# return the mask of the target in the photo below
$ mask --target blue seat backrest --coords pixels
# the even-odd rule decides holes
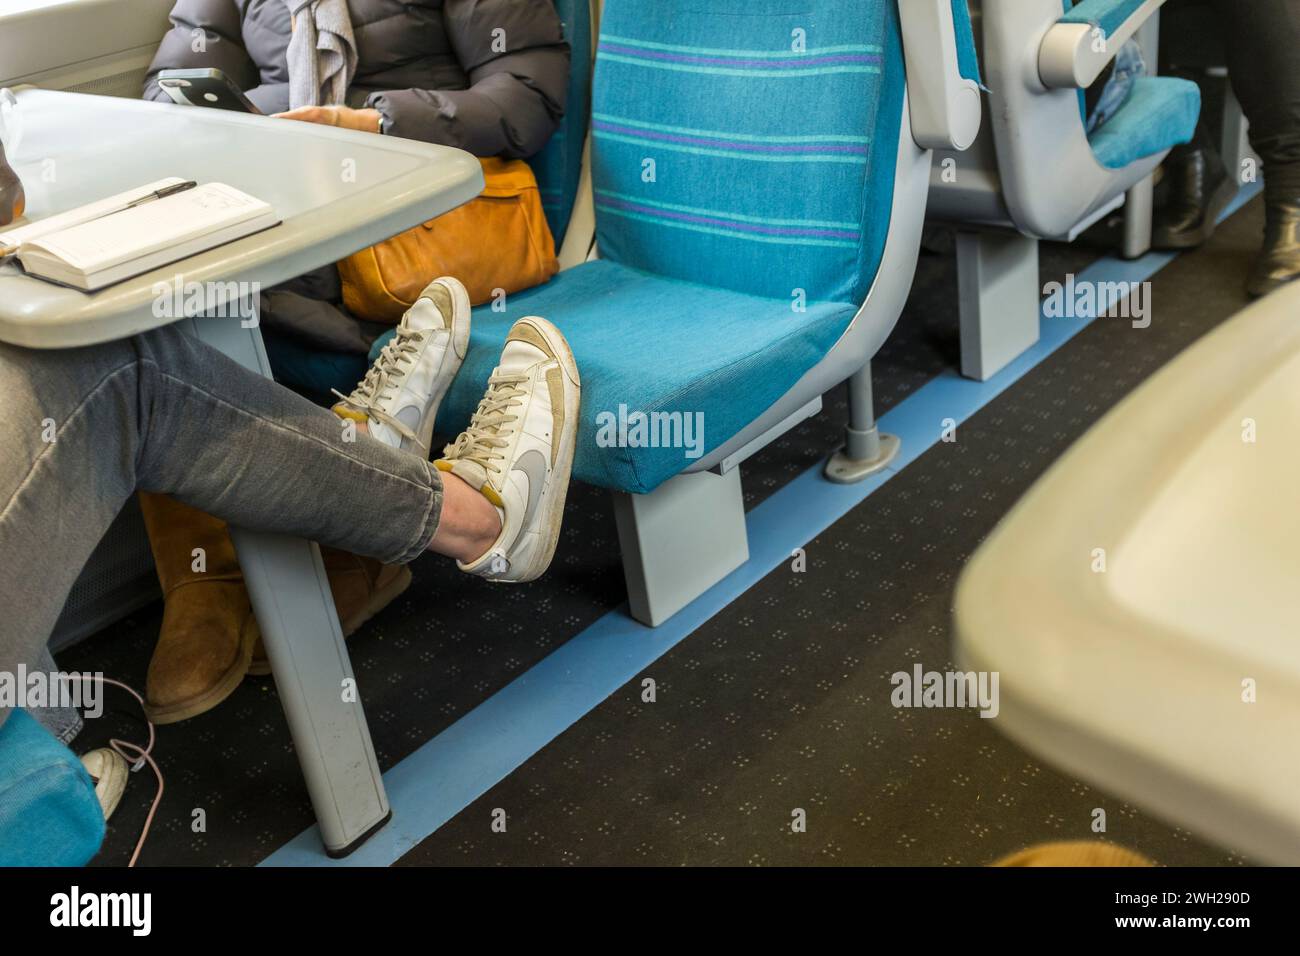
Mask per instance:
[[[557,249],[562,244],[576,198],[581,171],[582,156],[589,125],[591,89],[591,21],[589,0],[556,0],[555,4],[571,48],[570,77],[564,118],[545,149],[529,161],[537,178],[544,209]]]
[[[971,15],[968,0],[952,0],[951,5],[957,45],[959,75],[978,84],[982,83]]]
[[[899,24],[894,0],[660,0],[607,0],[602,22],[593,96],[593,171],[601,256],[656,274],[769,297],[862,303],[875,274],[888,230],[905,86]]]

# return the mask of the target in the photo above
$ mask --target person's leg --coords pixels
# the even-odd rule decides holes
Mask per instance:
[[[391,563],[407,564],[426,549],[459,559],[469,553],[481,554],[492,539],[473,530],[494,514],[472,495],[456,495],[453,509],[442,505],[447,482],[426,459],[379,443],[330,412],[253,373],[189,336],[167,329],[137,339],[142,391],[150,396],[147,438],[138,461],[137,478],[141,490],[167,493],[241,527],[294,535]],[[439,524],[446,524],[445,536],[431,549]]]
[[[456,476],[443,475],[443,496],[442,505],[444,520],[439,522],[429,545],[429,551],[469,564],[487,551],[500,532],[502,523],[499,514],[486,497]]]
[[[271,670],[231,536],[225,521],[164,495],[141,494],[140,504],[165,605],[145,684],[145,710],[155,724],[172,723],[198,715],[220,704],[249,675],[269,675]],[[341,309],[342,288],[337,268],[331,266],[305,274],[262,294],[259,313],[264,343],[275,380],[322,404],[334,388],[345,388],[366,372],[368,344],[383,326],[363,334],[363,325]],[[321,555],[345,638],[403,593],[411,581],[410,569],[324,547]],[[195,563],[194,549],[201,549],[206,561]]]
[[[81,709],[66,701],[53,697],[46,701],[44,706],[31,706],[30,700],[27,709],[36,720],[62,744],[69,745],[84,727],[84,720]],[[47,647],[39,653],[34,665],[38,671],[45,674],[54,674],[59,672],[58,664]]]
[[[1246,288],[1254,295],[1263,295],[1300,276],[1300,55],[1300,0],[1252,0],[1248,3],[1219,0],[1219,14],[1226,30],[1229,79],[1250,124],[1250,142],[1264,164],[1266,219],[1264,249]]]
[[[440,522],[446,526],[437,548],[465,562],[486,551],[495,539],[496,510],[479,494],[453,492],[453,507],[443,508],[444,484],[453,484],[423,459],[386,446],[360,433],[351,442],[339,418],[248,370],[178,330],[170,327],[128,340],[90,348],[39,352],[0,344],[0,386],[8,408],[0,428],[0,604],[8,615],[0,634],[0,670],[35,661],[82,566],[125,501],[137,488],[168,493],[238,525],[299,536],[395,563],[406,563],[430,546]]]
[[[1216,4],[1207,0],[1183,0],[1162,8],[1159,73],[1196,82],[1201,87],[1203,108],[1191,142],[1174,146],[1163,164],[1164,201],[1155,212],[1152,231],[1152,248],[1159,250],[1182,250],[1196,247],[1207,241],[1216,230],[1219,217],[1237,193],[1238,183],[1220,155],[1204,115],[1204,104],[1209,102],[1206,69],[1210,63],[1222,64],[1224,57]]]
[[[134,349],[125,341],[97,348],[64,352],[36,353],[0,344],[0,393],[5,396],[5,414],[0,421],[0,556],[0,606],[5,609],[5,624],[0,629],[0,672],[14,673],[19,665],[34,667],[44,647],[69,590],[95,547],[133,489],[130,477],[132,452],[124,440],[127,432],[113,417],[135,417],[134,403],[128,403],[121,387],[122,371],[134,364]],[[115,396],[112,409],[98,397]],[[0,725],[7,719],[8,709],[0,706]]]
[[[1266,192],[1271,198],[1293,200],[1300,198],[1300,23],[1300,0],[1252,0],[1248,3],[1218,0],[1221,21],[1225,29],[1229,79],[1250,125],[1251,144],[1264,162]]]
[[[455,557],[466,571],[505,581],[530,580],[545,570],[555,549],[576,439],[579,383],[571,352],[558,330],[542,319],[517,322],[473,421],[435,468],[423,457],[390,446],[171,327],[92,349],[38,352],[0,344],[0,381],[8,411],[0,426],[0,604],[7,616],[0,634],[0,673],[36,661],[77,574],[128,496],[138,489],[168,493],[238,525],[303,537],[396,563],[406,563],[427,549]],[[34,825],[47,841],[56,829],[68,837],[78,819],[90,821],[75,832],[75,855],[59,862],[84,863],[102,840],[103,820],[94,786],[74,756],[41,729],[39,737],[57,752],[40,767],[24,766],[31,740],[11,732],[32,723],[7,705],[0,708],[0,773],[13,793],[32,795],[36,777],[49,781],[50,765],[71,772],[55,793],[0,808],[0,837],[19,832],[23,842]]]

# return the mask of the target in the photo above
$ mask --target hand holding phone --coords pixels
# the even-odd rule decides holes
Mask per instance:
[[[175,103],[181,105],[200,106],[261,115],[261,111],[250,101],[233,81],[219,69],[162,70],[157,77],[159,85]]]

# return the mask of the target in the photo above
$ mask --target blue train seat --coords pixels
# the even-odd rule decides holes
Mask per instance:
[[[980,380],[989,378],[1038,339],[1037,240],[1069,240],[1127,201],[1124,253],[1132,258],[1150,246],[1151,175],[1173,146],[1191,139],[1200,111],[1198,86],[1183,79],[1149,76],[1138,79],[1119,111],[1089,133],[1083,110],[1083,89],[1094,83],[1129,39],[1141,42],[1149,68],[1155,66],[1160,0],[1026,0],[1016,3],[980,3],[973,9],[988,89],[986,130],[969,152],[942,155],[932,172],[930,215],[963,228],[957,242],[963,373]]]
[[[582,426],[574,476],[636,499],[650,498],[668,483],[698,477],[699,500],[741,516],[738,481],[724,494],[708,485],[709,471],[731,471],[744,452],[810,412],[824,390],[862,370],[895,324],[912,277],[924,200],[917,174],[928,178],[929,153],[917,139],[918,115],[942,129],[946,97],[979,123],[971,33],[964,3],[941,0],[899,8],[893,0],[814,1],[795,13],[775,0],[645,4],[608,0],[602,19],[594,83],[591,157],[600,258],[565,271],[545,285],[475,311],[469,356],[440,413],[439,431],[455,434],[471,416],[513,321],[536,313],[555,321],[571,341],[583,378]],[[679,558],[690,542],[676,534],[669,559],[644,541],[646,501],[616,497],[634,615],[649,622],[659,621],[743,560],[744,546],[718,549],[720,567],[693,570]],[[674,427],[702,422],[704,438],[688,448],[628,440],[622,423],[628,415]],[[693,581],[659,602],[647,599],[649,565],[670,559]],[[674,489],[659,496],[678,503],[662,519],[680,532],[697,496]],[[917,73],[908,130],[908,69]],[[910,16],[915,21],[906,52],[903,37]]]

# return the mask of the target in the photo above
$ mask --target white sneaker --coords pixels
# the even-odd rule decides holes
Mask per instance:
[[[390,446],[418,453],[427,458],[437,410],[465,357],[469,341],[471,307],[465,287],[456,278],[444,277],[432,281],[398,324],[395,337],[384,348],[364,378],[348,397],[334,391],[342,401],[332,409],[341,417],[368,423],[369,435]]]
[[[503,530],[488,552],[469,564],[457,563],[461,570],[497,581],[519,583],[537,579],[550,565],[558,541],[576,441],[581,386],[575,360],[562,334],[548,320],[527,316],[515,323],[509,334],[499,363],[468,429],[444,450],[444,458],[434,463],[438,469],[458,476],[487,497],[499,510]]]
[[[120,803],[128,777],[128,767],[123,757],[112,749],[100,748],[89,752],[81,756],[81,762],[94,782],[96,795],[101,806],[105,820],[109,819]]]

